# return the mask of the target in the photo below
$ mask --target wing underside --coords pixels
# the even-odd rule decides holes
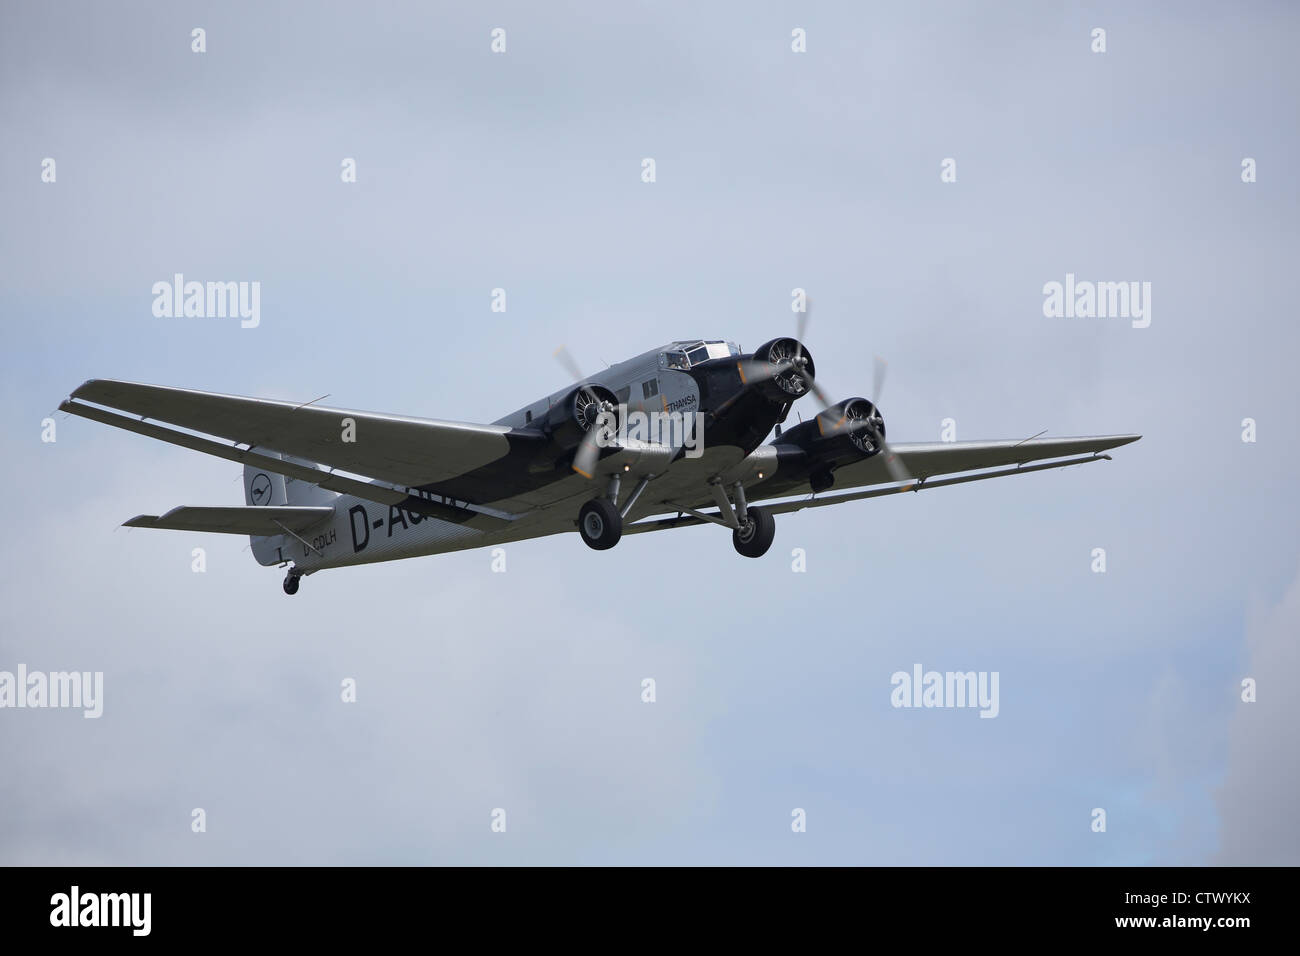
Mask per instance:
[[[333,491],[485,529],[506,524],[517,516],[464,500],[454,500],[436,491],[439,484],[469,474],[497,477],[496,488],[509,487],[513,469],[511,450],[529,449],[544,441],[540,434],[497,426],[430,420],[106,380],[90,380],[59,406],[65,412],[225,459],[262,468]],[[283,453],[321,466],[296,463],[268,452]]]
[[[1111,459],[1103,452],[1139,440],[1138,434],[1094,437],[979,442],[898,444],[889,446],[915,480],[900,483],[893,480],[884,461],[878,455],[836,470],[834,494],[813,495],[805,480],[783,479],[779,472],[768,481],[745,488],[749,502],[762,501],[765,509],[776,515],[912,491],[931,490],[948,486]],[[625,535],[699,524],[722,516],[713,510],[700,517],[684,514],[673,518],[640,521],[624,528]]]
[[[60,408],[76,413],[90,403],[256,448],[266,448],[319,463],[329,468],[379,479],[401,486],[417,487],[453,478],[496,461],[509,453],[511,429],[503,426],[450,422],[267,400],[182,389],[105,380],[91,380],[80,386]]]
[[[1019,466],[1041,460],[1094,455],[1139,440],[1138,434],[1088,437],[1048,438],[1014,441],[937,442],[931,443],[891,444],[890,449],[915,479],[1007,466]],[[878,455],[838,469],[835,474],[837,488],[869,486],[893,481],[883,456]]]

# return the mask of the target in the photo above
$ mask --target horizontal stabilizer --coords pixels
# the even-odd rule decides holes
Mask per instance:
[[[134,527],[261,536],[267,536],[304,531],[331,515],[335,509],[328,507],[283,506],[279,507],[204,507],[182,506],[173,509],[162,516],[140,515],[124,523],[125,527]]]

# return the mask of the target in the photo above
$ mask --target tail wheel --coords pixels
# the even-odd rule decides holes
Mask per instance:
[[[588,501],[580,510],[578,526],[581,537],[588,546],[596,550],[606,550],[616,545],[621,538],[622,528],[622,519],[617,508],[609,499],[602,497]]]
[[[733,530],[733,544],[737,552],[743,556],[757,558],[765,554],[773,543],[775,532],[775,517],[763,508],[749,507],[739,529]]]

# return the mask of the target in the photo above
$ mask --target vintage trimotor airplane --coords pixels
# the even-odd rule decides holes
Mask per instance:
[[[854,398],[831,403],[818,384],[801,325],[797,336],[772,339],[750,354],[725,341],[678,341],[584,377],[561,348],[557,353],[578,381],[489,425],[437,421],[106,380],[88,380],[60,405],[62,411],[244,464],[245,507],[178,507],[161,516],[133,517],[125,526],[249,535],[259,564],[286,566],[285,593],[296,594],[302,577],[323,569],[442,553],[577,530],[588,547],[605,551],[627,534],[712,523],[731,530],[736,552],[760,558],[774,541],[775,515],[873,497],[1104,460],[1107,450],[1138,440],[1138,435],[889,445],[878,405],[885,365],[877,360],[873,400]],[[794,402],[810,392],[826,406],[818,415],[781,431]]]

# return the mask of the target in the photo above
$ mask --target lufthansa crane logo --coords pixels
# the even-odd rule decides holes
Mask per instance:
[[[271,492],[271,481],[269,477],[266,473],[258,473],[254,478],[250,486],[250,494],[253,505],[263,505],[269,503]]]

